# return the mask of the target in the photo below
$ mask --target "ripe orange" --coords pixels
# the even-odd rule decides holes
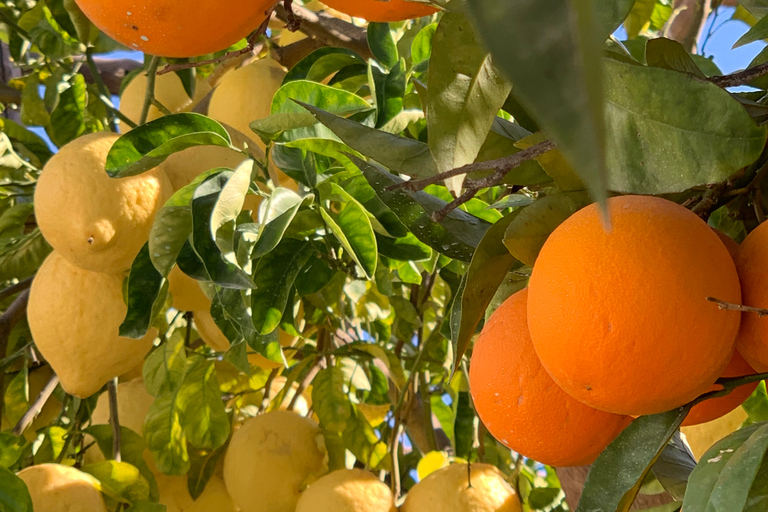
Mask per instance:
[[[323,0],[323,3],[335,10],[351,16],[365,19],[374,22],[388,22],[399,21],[427,16],[433,14],[439,10],[437,8],[422,3],[412,2],[404,0],[390,0],[386,1],[378,0]]]
[[[714,231],[723,243],[726,248],[733,259],[735,260],[739,251],[739,244],[732,238],[721,231],[717,229],[713,228]]]
[[[75,0],[85,15],[101,30],[120,43],[132,49],[159,56],[180,58],[198,56],[223,50],[237,42],[259,27],[267,17],[269,10],[276,4],[277,0],[197,0],[192,3],[176,0]]]
[[[758,382],[736,388],[726,396],[707,400],[695,406],[688,415],[683,423],[683,427],[712,421],[727,414],[741,405],[752,393],[757,388]],[[756,374],[754,370],[744,359],[739,352],[735,351],[733,356],[721,377],[739,377]],[[709,391],[723,389],[718,385],[713,385]]]
[[[524,289],[507,299],[490,317],[475,344],[470,367],[470,387],[476,411],[491,434],[512,450],[545,464],[556,466],[577,466],[591,464],[605,448],[628,424],[631,418],[601,411],[582,404],[560,389],[543,368],[536,354],[528,331],[526,315],[528,291]]]
[[[730,302],[738,302],[741,296],[738,278],[733,260],[713,230],[696,215],[678,204],[660,198],[641,196],[624,196],[609,199],[607,203],[612,224],[607,232],[597,204],[593,204],[574,214],[552,233],[539,254],[529,282],[528,321],[533,343],[543,365],[556,382],[571,396],[592,407],[619,414],[638,415],[658,413],[681,406],[707,391],[724,370],[732,354],[740,319],[739,312],[721,310],[706,297],[714,297]]]
[[[742,289],[742,303],[748,306],[763,308],[768,308],[768,270],[764,264],[768,259],[768,222],[765,222],[752,231],[741,244],[736,261]],[[768,317],[760,317],[756,314],[744,312],[742,316],[742,322],[737,342],[737,348],[751,367],[760,372],[768,371]]]

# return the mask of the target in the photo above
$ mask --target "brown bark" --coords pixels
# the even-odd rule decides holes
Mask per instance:
[[[710,0],[675,0],[673,8],[673,14],[664,32],[665,37],[679,42],[689,51],[696,52],[696,46],[700,35],[701,29],[711,8],[711,4]]]

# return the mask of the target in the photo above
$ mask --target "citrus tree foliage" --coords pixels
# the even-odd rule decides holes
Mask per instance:
[[[263,141],[267,155],[241,144],[236,134],[199,111],[168,115],[137,127],[117,140],[107,159],[107,171],[114,179],[143,173],[179,151],[196,146],[225,146],[252,157],[237,168],[213,168],[176,193],[158,214],[148,242],[134,262],[123,288],[128,312],[119,332],[138,339],[154,326],[160,333],[142,368],[147,391],[155,398],[141,433],[121,428],[121,460],[85,464],[113,501],[133,510],[156,510],[157,485],[141,454],[148,449],[161,473],[188,476],[190,494],[200,495],[227,445],[236,419],[279,408],[294,385],[307,394],[327,442],[331,469],[344,467],[352,456],[359,466],[387,473],[387,481],[405,493],[415,482],[418,463],[429,451],[497,465],[520,492],[529,510],[568,510],[554,470],[513,453],[487,433],[473,410],[466,373],[473,337],[500,301],[523,288],[539,250],[551,231],[576,210],[617,193],[664,195],[688,206],[738,241],[765,218],[765,78],[746,79],[758,92],[729,92],[714,63],[659,35],[671,16],[670,1],[457,0],[440,3],[447,11],[419,21],[366,25],[370,57],[342,47],[320,47],[292,66],[271,103],[271,116],[251,122],[249,137]],[[94,66],[93,56],[120,47],[92,27],[68,0],[16,1],[0,4],[0,34],[23,73],[6,85],[18,94],[22,122],[0,119],[0,281],[11,287],[1,295],[0,348],[5,389],[0,440],[0,502],[6,510],[31,511],[30,500],[12,473],[34,462],[67,461],[82,466],[84,451],[93,443],[111,458],[114,430],[89,424],[97,398],[79,399],[54,390],[61,411],[43,426],[20,421],[37,397],[30,393],[30,376],[41,364],[25,321],[8,321],[22,287],[51,250],[34,224],[34,184],[53,150],[26,126],[41,126],[56,148],[86,133],[112,129],[125,120],[101,81],[87,82],[80,70]],[[752,423],[712,447],[698,466],[675,434],[690,407],[635,420],[593,465],[578,511],[627,511],[638,492],[656,493],[664,487],[689,510],[765,511],[768,494],[768,397],[763,384],[745,404]],[[169,308],[167,277],[175,265],[204,284],[212,300],[210,314],[231,345],[217,353],[201,342],[189,315]],[[741,43],[765,38],[765,7],[746,0],[735,14],[755,24]],[[191,98],[196,80],[217,73],[216,63],[176,71]],[[269,179],[272,164],[298,184],[295,191]],[[249,364],[248,354],[259,354],[279,367],[274,371]],[[263,197],[256,217],[242,211],[247,196]],[[278,27],[264,37],[263,59],[282,34]],[[146,58],[148,70],[187,61]],[[469,173],[435,178],[438,174],[475,162]],[[290,347],[279,344],[279,330],[295,338]],[[609,36],[622,25],[628,35],[626,42]],[[270,386],[280,374],[284,379],[279,390]],[[509,159],[526,152],[513,167]]]

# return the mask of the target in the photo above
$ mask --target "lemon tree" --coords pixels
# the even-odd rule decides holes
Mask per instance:
[[[742,24],[741,47],[768,38],[768,10],[758,2],[642,0],[398,0],[225,2],[219,7],[175,0],[9,0],[0,4],[0,390],[0,509],[15,512],[59,510],[150,512],[236,511],[253,512],[483,512],[768,511],[768,366],[768,302],[761,302],[768,277],[767,228],[768,53],[755,48],[749,68],[726,75],[706,51],[720,19]],[[553,468],[567,459],[587,466]]]

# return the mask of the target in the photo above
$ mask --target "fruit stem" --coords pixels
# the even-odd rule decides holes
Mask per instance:
[[[113,432],[113,459],[117,462],[121,462],[121,431],[119,421],[117,394],[117,384],[118,380],[117,377],[108,383],[108,391],[109,403],[110,417],[109,421]]]
[[[142,125],[146,123],[148,116],[150,107],[154,99],[155,87],[157,72],[160,62],[160,58],[154,55],[150,61],[147,73],[147,85],[144,102],[138,124]]]
[[[712,297],[707,297],[707,300],[714,303],[718,305],[719,309],[723,310],[732,311],[738,311],[752,313],[756,313],[760,317],[768,316],[768,309],[754,307],[731,303]]]

